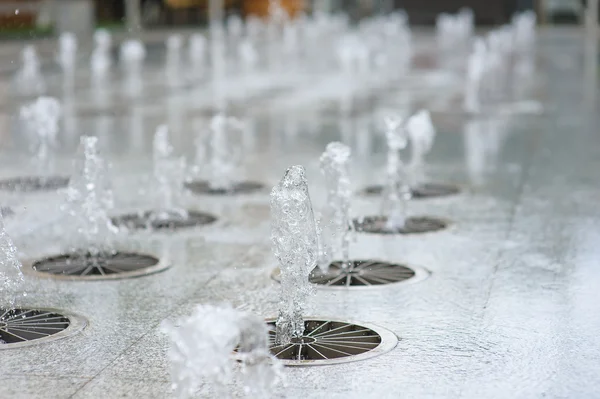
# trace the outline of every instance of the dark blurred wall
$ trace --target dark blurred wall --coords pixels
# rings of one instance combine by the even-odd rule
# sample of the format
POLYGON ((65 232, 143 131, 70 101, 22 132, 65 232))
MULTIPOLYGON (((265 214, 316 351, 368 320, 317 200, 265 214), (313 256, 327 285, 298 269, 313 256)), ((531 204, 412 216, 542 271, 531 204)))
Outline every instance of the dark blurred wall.
MULTIPOLYGON (((411 24, 415 24, 419 25, 423 24, 428 25, 434 24, 438 14, 443 12, 454 13, 458 11, 462 8, 469 8, 474 11, 477 25, 502 24, 508 22, 511 16, 517 9, 518 3, 531 3, 534 0, 394 0, 394 7, 406 10, 409 16, 411 24)), ((518 6, 525 6, 524 4, 518 6)))
POLYGON ((516 9, 516 11, 518 11, 533 10, 534 8, 534 0, 517 0, 516 9))
POLYGON ((100 22, 116 22, 121 21, 125 14, 124 0, 95 0, 96 20, 100 22))

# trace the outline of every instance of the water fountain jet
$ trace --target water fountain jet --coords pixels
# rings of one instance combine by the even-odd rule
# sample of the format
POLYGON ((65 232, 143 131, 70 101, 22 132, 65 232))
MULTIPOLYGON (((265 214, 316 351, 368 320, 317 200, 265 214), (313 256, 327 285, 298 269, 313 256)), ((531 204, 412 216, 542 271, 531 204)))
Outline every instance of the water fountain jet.
POLYGON ((16 74, 15 81, 16 87, 19 93, 26 96, 33 95, 38 95, 46 90, 46 86, 41 71, 41 64, 35 47, 31 45, 26 45, 21 52, 22 65, 16 74))
POLYGON ((137 96, 143 91, 143 81, 141 78, 143 66, 143 62, 146 56, 146 49, 142 41, 132 39, 122 43, 120 49, 120 61, 124 71, 124 88, 129 95, 137 96))
POLYGON ((111 186, 106 172, 107 166, 99 151, 97 137, 89 136, 83 136, 80 141, 79 158, 75 163, 75 167, 78 173, 72 177, 70 184, 66 191, 66 203, 63 208, 69 217, 69 226, 73 227, 73 233, 70 239, 70 251, 82 257, 90 256, 92 263, 98 259, 115 253, 115 241, 118 231, 109 218, 108 213, 113 207, 113 198, 111 186))
POLYGON ((157 185, 157 197, 159 198, 157 210, 152 213, 152 219, 164 220, 172 217, 184 219, 188 217, 187 211, 180 207, 186 165, 185 158, 181 157, 178 158, 173 156, 173 148, 170 142, 169 135, 169 131, 167 125, 160 125, 156 132, 153 143, 154 175, 157 185))
POLYGON ((119 216, 113 220, 118 225, 123 226, 129 229, 170 230, 210 224, 216 221, 216 217, 209 214, 185 209, 183 205, 183 191, 186 169, 185 157, 177 157, 173 155, 174 150, 169 140, 169 130, 166 125, 162 125, 157 128, 153 143, 153 174, 156 183, 154 193, 156 204, 152 210, 119 216))
POLYGON ((35 154, 33 158, 35 168, 38 176, 17 177, 0 180, 0 190, 27 192, 54 190, 67 186, 69 180, 67 177, 50 175, 53 170, 53 162, 52 150, 56 145, 56 137, 59 130, 59 122, 61 114, 61 105, 54 97, 40 97, 35 101, 20 108, 20 117, 25 123, 28 132, 34 139, 31 146, 35 154))
POLYGON ((303 166, 292 166, 286 172, 283 178, 271 191, 271 238, 274 254, 280 265, 278 278, 281 284, 279 314, 276 320, 270 320, 269 324, 275 327, 271 334, 271 351, 287 365, 311 365, 336 363, 364 358, 377 355, 379 350, 384 352, 394 347, 397 342, 394 334, 381 330, 376 327, 330 319, 318 319, 306 317, 305 312, 308 298, 312 292, 312 286, 309 281, 310 272, 317 266, 318 256, 318 234, 303 166), (361 345, 352 344, 356 339, 361 345), (343 339, 336 338, 343 334, 343 339))
POLYGON ((408 217, 406 209, 408 201, 412 199, 413 193, 411 189, 407 168, 400 158, 400 151, 406 148, 408 141, 408 136, 403 118, 396 115, 392 115, 384 118, 386 136, 388 148, 386 171, 386 183, 383 188, 377 186, 369 187, 364 191, 368 193, 377 193, 381 191, 383 198, 380 216, 368 216, 355 219, 354 223, 356 231, 360 232, 380 234, 406 234, 421 233, 440 230, 446 227, 448 223, 439 219, 428 217, 408 217))
POLYGON ((269 353, 267 325, 259 318, 228 306, 198 305, 191 316, 180 319, 176 323, 162 322, 161 329, 171 339, 171 346, 168 355, 171 366, 171 373, 176 397, 183 399, 192 397, 200 392, 203 396, 218 397, 231 397, 233 393, 231 387, 238 377, 241 381, 245 396, 255 398, 272 398, 272 391, 282 380, 281 368, 278 361, 269 353))
POLYGON ((411 145, 411 159, 408 165, 409 184, 412 192, 413 198, 428 198, 446 196, 456 194, 460 191, 459 188, 451 184, 447 184, 428 181, 425 169, 425 156, 432 150, 436 134, 436 130, 428 110, 420 110, 407 120, 406 128, 411 145))
POLYGON ((112 62, 110 53, 112 40, 110 33, 103 29, 98 29, 94 34, 94 40, 95 46, 90 59, 90 64, 93 80, 97 81, 101 80, 105 77, 111 66, 112 62))
POLYGON ((135 253, 128 250, 121 250, 122 245, 119 241, 122 236, 108 214, 113 207, 113 199, 111 185, 107 173, 107 166, 99 151, 97 137, 85 136, 80 138, 79 154, 74 164, 77 172, 71 179, 65 193, 65 203, 61 208, 65 216, 64 223, 54 226, 56 234, 64 238, 66 249, 63 254, 47 256, 41 259, 28 262, 24 267, 24 271, 41 276, 72 280, 93 280, 135 277, 165 270, 169 266, 153 256, 135 253), (63 226, 69 226, 65 231, 63 226))
POLYGON ((6 231, 4 225, 3 216, 0 212, 0 302, 0 306, 5 309, 14 307, 19 292, 22 288, 24 281, 23 275, 21 271, 21 265, 17 255, 17 250, 12 240, 6 231))
POLYGON ((274 187, 271 193, 271 210, 272 228, 271 237, 274 253, 280 262, 281 280, 281 301, 277 326, 276 343, 285 345, 291 342, 292 338, 299 338, 303 336, 305 326, 303 316, 307 299, 312 290, 308 278, 309 274, 317 264, 318 254, 318 239, 315 221, 306 178, 304 168, 300 166, 293 166, 287 170, 285 175, 278 185, 274 187))
MULTIPOLYGON (((207 181, 201 180, 188 181, 185 185, 190 191, 196 194, 221 195, 245 194, 263 189, 263 184, 242 180, 241 162, 243 141, 232 138, 240 133, 247 134, 245 123, 236 118, 228 117, 223 114, 218 114, 212 118, 210 125, 209 160, 207 167, 209 177, 207 181)), ((196 144, 203 147, 203 140, 196 144)), ((200 164, 195 166, 199 168, 200 164)))
POLYGON ((321 218, 321 249, 319 259, 319 267, 322 273, 326 273, 334 254, 342 254, 342 272, 348 271, 351 267, 349 255, 350 236, 353 228, 350 215, 350 206, 352 194, 348 170, 351 153, 350 147, 338 142, 329 143, 320 160, 322 173, 325 177, 328 194, 326 206, 321 218))
POLYGON ((57 60, 61 67, 63 71, 66 75, 71 75, 73 72, 76 65, 77 38, 74 34, 69 32, 65 32, 60 35, 58 40, 59 42, 59 50, 57 56, 57 60))

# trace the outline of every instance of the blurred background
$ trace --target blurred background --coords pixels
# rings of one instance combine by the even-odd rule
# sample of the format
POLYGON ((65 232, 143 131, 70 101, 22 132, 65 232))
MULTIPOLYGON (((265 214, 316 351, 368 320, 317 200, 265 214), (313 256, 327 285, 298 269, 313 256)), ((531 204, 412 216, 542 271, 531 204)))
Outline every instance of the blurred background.
MULTIPOLYGON (((269 0, 0 0, 0 38, 32 38, 69 31, 81 34, 91 33, 95 28, 100 27, 117 30, 157 29, 176 26, 202 26, 207 24, 211 2, 223 2, 228 14, 264 16, 268 13, 269 0)), ((539 22, 549 24, 578 24, 583 22, 586 0, 283 0, 282 4, 292 16, 301 12, 328 11, 344 11, 355 21, 365 17, 388 12, 399 7, 407 11, 412 25, 433 25, 437 15, 443 12, 455 12, 464 7, 470 8, 475 12, 477 25, 496 25, 506 23, 516 11, 535 10, 539 22)))

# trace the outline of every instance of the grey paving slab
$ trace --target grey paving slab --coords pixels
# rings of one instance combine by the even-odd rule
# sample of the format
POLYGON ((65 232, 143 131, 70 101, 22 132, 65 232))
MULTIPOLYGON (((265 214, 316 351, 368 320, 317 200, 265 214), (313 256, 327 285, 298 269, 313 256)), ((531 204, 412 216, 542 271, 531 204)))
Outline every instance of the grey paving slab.
POLYGON ((70 377, 59 378, 43 376, 3 375, 0 379, 1 383, 0 390, 0 395, 7 398, 12 397, 38 399, 66 399, 70 397, 82 387, 89 380, 80 378, 70 377))
POLYGON ((71 397, 75 399, 86 398, 111 397, 128 398, 139 398, 158 399, 170 397, 170 383, 165 381, 159 381, 148 379, 128 379, 122 378, 116 379, 112 378, 98 378, 87 384, 75 393, 71 397))

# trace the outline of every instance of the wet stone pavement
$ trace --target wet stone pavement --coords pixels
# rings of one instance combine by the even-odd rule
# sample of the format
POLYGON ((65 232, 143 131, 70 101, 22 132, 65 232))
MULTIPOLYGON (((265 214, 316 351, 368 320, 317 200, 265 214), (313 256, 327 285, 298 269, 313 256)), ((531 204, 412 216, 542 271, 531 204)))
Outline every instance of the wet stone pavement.
MULTIPOLYGON (((226 197, 188 193, 184 199, 188 209, 217 216, 216 223, 173 232, 134 231, 122 238, 121 249, 146 253, 170 264, 169 269, 143 277, 102 281, 69 281, 27 273, 22 306, 63 310, 85 317, 88 325, 77 335, 44 344, 0 351, 0 398, 166 398, 171 391, 166 338, 159 330, 160 322, 190 314, 196 304, 227 302, 269 318, 277 315, 278 285, 270 276, 277 264, 270 250, 269 191, 290 164, 305 165, 314 206, 319 211, 325 202, 324 183, 318 168, 318 158, 328 142, 342 140, 353 148, 352 182, 357 193, 351 206, 354 217, 378 214, 379 197, 360 194, 365 187, 384 182, 385 139, 376 130, 376 115, 379 108, 391 108, 408 97, 411 108, 430 107, 438 133, 433 150, 427 159, 431 181, 458 185, 460 194, 415 200, 409 204, 410 215, 434 217, 449 221, 447 229, 421 234, 394 235, 358 234, 351 246, 352 259, 370 259, 422 268, 431 274, 413 284, 377 285, 360 290, 319 289, 311 302, 311 316, 371 323, 391 330, 399 339, 398 345, 386 354, 358 362, 319 367, 286 368, 287 386, 278 390, 276 398, 592 398, 600 396, 600 330, 598 246, 600 239, 600 137, 598 133, 598 103, 585 92, 598 93, 596 82, 587 81, 583 42, 577 31, 551 30, 540 31, 534 99, 544 106, 543 114, 490 113, 469 117, 452 98, 461 92, 454 83, 430 90, 406 83, 361 103, 366 108, 344 117, 328 104, 293 103, 293 89, 238 110, 254 125, 255 137, 247 145, 245 179, 266 185, 266 190, 226 197), (445 104, 436 93, 449 93, 445 104)), ((114 216, 149 207, 146 193, 151 184, 152 137, 158 124, 169 123, 176 153, 190 157, 197 128, 208 122, 201 109, 193 109, 194 92, 152 88, 154 94, 140 102, 114 103, 116 111, 96 111, 84 76, 73 97, 56 94, 67 105, 53 167, 56 175, 70 175, 72 155, 82 134, 99 136, 101 149, 110 162, 116 203, 114 216)), ((58 209, 63 198, 56 192, 0 192, 0 204, 14 212, 4 220, 24 262, 58 254, 62 225, 58 209)), ((8 105, 0 115, 0 179, 35 174, 29 148, 15 111, 25 100, 14 98, 5 89, 0 102, 8 105)), ((417 54, 431 55, 434 32, 415 33, 417 54)), ((156 77, 162 65, 150 63, 146 73, 156 77)), ((427 76, 427 70, 414 70, 414 75, 427 76)), ((8 86, 9 75, 0 84, 8 86)))

